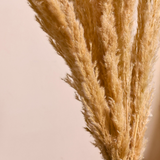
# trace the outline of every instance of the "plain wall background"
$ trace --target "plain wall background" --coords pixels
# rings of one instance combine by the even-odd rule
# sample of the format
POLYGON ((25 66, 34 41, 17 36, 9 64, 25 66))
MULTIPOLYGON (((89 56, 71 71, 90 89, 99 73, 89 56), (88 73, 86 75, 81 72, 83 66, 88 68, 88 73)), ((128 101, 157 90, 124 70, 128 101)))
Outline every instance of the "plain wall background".
MULTIPOLYGON (((57 55, 48 41, 45 33, 40 29, 39 25, 34 18, 34 13, 28 5, 26 0, 6 1, 2 0, 0 3, 0 83, 0 160, 83 160, 95 160, 102 159, 98 149, 93 146, 90 142, 93 141, 92 137, 84 130, 85 124, 83 116, 81 113, 81 103, 74 99, 74 90, 60 79, 65 77, 65 74, 70 72, 63 59, 57 55)), ((156 70, 154 79, 155 85, 155 96, 152 107, 153 113, 153 117, 149 124, 149 128, 146 134, 150 138, 146 152, 146 156, 149 157, 154 146, 155 145, 151 145, 154 140, 154 131, 156 127, 156 121, 159 111, 158 106, 158 102, 160 95, 159 91, 160 65, 160 58, 155 65, 156 70)))

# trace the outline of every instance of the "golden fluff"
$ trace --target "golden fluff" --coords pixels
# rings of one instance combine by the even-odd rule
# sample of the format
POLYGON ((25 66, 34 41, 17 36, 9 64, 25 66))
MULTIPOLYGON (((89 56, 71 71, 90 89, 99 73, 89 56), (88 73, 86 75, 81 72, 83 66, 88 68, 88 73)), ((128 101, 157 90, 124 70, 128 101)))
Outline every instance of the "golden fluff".
POLYGON ((39 23, 42 29, 47 33, 50 42, 59 55, 65 60, 71 71, 71 75, 67 74, 63 80, 76 90, 75 98, 83 104, 82 110, 86 123, 86 129, 94 138, 94 144, 100 151, 104 160, 142 160, 146 141, 144 135, 150 112, 150 107, 153 96, 153 86, 149 86, 153 75, 153 68, 156 58, 156 54, 159 47, 160 29, 160 0, 83 0, 28 0, 30 6, 36 13, 36 19, 39 23), (137 29, 134 24, 135 20, 137 20, 137 29), (136 29, 135 35, 132 33, 136 29), (134 17, 137 12, 137 18, 134 17))

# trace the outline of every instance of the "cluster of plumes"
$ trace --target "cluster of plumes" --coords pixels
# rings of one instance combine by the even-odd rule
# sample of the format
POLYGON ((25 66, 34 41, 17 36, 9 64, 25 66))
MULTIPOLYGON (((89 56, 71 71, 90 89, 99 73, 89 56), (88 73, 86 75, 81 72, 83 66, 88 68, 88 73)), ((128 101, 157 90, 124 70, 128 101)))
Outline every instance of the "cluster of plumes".
POLYGON ((50 42, 59 55, 65 60, 71 71, 71 75, 67 74, 63 80, 76 90, 75 98, 83 103, 82 112, 86 122, 86 130, 91 133, 95 140, 94 145, 99 148, 103 158, 106 160, 139 160, 143 158, 143 152, 145 143, 144 136, 150 110, 153 88, 150 84, 153 74, 152 70, 159 44, 160 14, 160 0, 83 0, 28 0, 29 4, 37 14, 36 19, 40 24, 42 29, 47 33, 50 42), (135 35, 133 32, 135 28, 134 22, 137 11, 137 27, 135 35))

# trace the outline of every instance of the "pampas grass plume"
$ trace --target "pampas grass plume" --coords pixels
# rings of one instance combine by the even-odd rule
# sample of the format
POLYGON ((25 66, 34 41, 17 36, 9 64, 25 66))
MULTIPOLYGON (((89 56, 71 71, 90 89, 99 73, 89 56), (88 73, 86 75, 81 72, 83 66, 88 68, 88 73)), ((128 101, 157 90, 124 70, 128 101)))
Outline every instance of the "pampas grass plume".
POLYGON ((146 142, 144 135, 150 112, 150 108, 153 96, 153 86, 150 87, 153 75, 152 69, 156 59, 156 54, 159 47, 160 27, 160 0, 87 0, 83 1, 77 0, 28 0, 30 7, 36 12, 36 20, 40 25, 43 31, 47 33, 50 43, 61 57, 65 60, 71 71, 71 75, 67 74, 63 80, 75 89, 75 98, 82 103, 82 112, 84 116, 86 124, 85 128, 94 138, 94 145, 99 148, 101 154, 104 160, 142 160, 146 142), (135 12, 137 12, 137 24, 136 33, 133 34, 135 18, 135 12))

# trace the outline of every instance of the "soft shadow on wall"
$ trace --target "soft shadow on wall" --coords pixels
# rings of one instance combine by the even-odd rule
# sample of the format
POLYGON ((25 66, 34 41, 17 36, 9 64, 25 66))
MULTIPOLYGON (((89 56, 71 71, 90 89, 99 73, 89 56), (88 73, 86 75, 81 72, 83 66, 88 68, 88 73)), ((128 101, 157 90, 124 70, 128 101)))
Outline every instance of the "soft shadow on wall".
POLYGON ((158 59, 155 65, 154 79, 153 80, 155 88, 154 97, 152 105, 152 116, 149 123, 148 124, 148 128, 146 132, 146 137, 148 138, 148 142, 147 147, 145 153, 145 159, 143 160, 160 160, 160 79, 160 48, 158 54, 158 59))
POLYGON ((154 130, 153 137, 151 139, 153 140, 150 142, 150 146, 149 148, 151 149, 149 149, 146 157, 145 160, 160 160, 160 113, 159 115, 160 111, 160 103, 159 106, 156 110, 158 112, 154 114, 157 114, 156 119, 156 121, 154 125, 156 126, 154 130))

